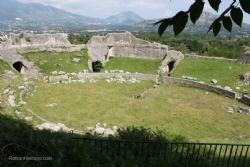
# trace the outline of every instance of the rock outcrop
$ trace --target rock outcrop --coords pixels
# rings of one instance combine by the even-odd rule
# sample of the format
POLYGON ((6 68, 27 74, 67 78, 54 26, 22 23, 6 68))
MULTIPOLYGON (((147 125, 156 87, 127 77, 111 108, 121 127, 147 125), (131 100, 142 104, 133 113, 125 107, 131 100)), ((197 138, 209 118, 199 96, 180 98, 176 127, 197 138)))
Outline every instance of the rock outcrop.
POLYGON ((164 58, 167 54, 168 48, 166 45, 164 45, 157 43, 153 43, 139 39, 134 36, 129 32, 124 32, 126 33, 110 33, 105 36, 93 36, 89 41, 87 45, 89 57, 89 67, 91 71, 92 69, 92 63, 99 61, 104 65, 108 61, 110 57, 134 57, 152 59, 160 58, 164 58))
POLYGON ((240 56, 239 63, 244 64, 250 64, 250 50, 246 51, 241 57, 240 56))
POLYGON ((174 70, 179 63, 184 59, 184 55, 181 52, 172 50, 170 51, 168 51, 166 56, 164 60, 162 62, 160 67, 159 68, 159 72, 163 74, 164 73, 168 73, 174 70))

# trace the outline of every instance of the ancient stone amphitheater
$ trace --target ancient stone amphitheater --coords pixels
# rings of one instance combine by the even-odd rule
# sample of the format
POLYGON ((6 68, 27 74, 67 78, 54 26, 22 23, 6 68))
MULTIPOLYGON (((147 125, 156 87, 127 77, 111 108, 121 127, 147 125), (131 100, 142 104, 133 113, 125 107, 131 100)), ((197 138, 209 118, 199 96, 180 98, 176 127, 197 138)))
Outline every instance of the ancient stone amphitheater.
POLYGON ((168 72, 174 69, 177 65, 184 57, 180 52, 172 51, 168 51, 168 46, 157 43, 153 43, 143 40, 139 39, 134 36, 129 32, 123 33, 110 33, 105 36, 93 36, 86 45, 72 45, 68 40, 67 34, 60 33, 52 34, 30 34, 26 33, 1 35, 0 54, 0 58, 9 64, 13 68, 21 73, 27 77, 35 78, 37 79, 41 78, 41 74, 39 73, 39 69, 35 67, 33 63, 26 60, 20 55, 18 53, 30 52, 39 51, 58 51, 56 52, 65 51, 70 52, 75 51, 79 51, 84 48, 88 49, 89 60, 88 62, 89 68, 92 72, 93 68, 93 62, 100 61, 104 66, 110 57, 124 56, 125 57, 133 57, 151 59, 157 59, 161 58, 163 61, 159 71, 163 73, 168 72))

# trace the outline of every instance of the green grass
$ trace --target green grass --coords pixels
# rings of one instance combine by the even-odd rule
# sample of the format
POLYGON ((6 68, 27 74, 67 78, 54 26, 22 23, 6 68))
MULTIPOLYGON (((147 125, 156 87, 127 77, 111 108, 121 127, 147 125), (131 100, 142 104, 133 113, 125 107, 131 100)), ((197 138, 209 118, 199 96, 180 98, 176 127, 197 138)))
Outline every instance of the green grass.
POLYGON ((23 54, 27 59, 35 63, 40 69, 42 73, 47 74, 51 74, 51 72, 56 71, 62 71, 60 70, 67 72, 77 72, 88 69, 88 63, 87 65, 88 60, 87 51, 86 49, 81 50, 83 51, 77 52, 35 52, 23 54), (81 58, 80 62, 77 63, 72 61, 73 59, 74 58, 81 58))
POLYGON ((156 89, 152 88, 152 83, 146 82, 131 85, 123 84, 110 84, 100 81, 95 84, 81 84, 61 85, 39 84, 32 96, 27 97, 28 106, 37 114, 52 122, 60 122, 82 131, 86 130, 87 127, 92 126, 99 122, 106 123, 109 125, 116 125, 120 127, 135 126, 141 126, 155 129, 157 127, 170 134, 185 136, 189 141, 223 142, 239 142, 241 143, 250 141, 250 133, 249 129, 250 123, 248 115, 240 114, 236 113, 232 114, 227 113, 227 107, 234 104, 241 105, 237 101, 211 93, 207 95, 205 91, 174 85, 169 85, 165 84, 156 89), (144 92, 144 97, 141 99, 132 98, 133 95, 144 92), (51 108, 45 106, 52 103, 57 103, 58 106, 51 108))
POLYGON ((1 74, 4 73, 5 70, 11 70, 10 66, 5 62, 4 61, 0 59, 0 72, 1 74))
POLYGON ((250 93, 250 89, 249 86, 245 86, 243 85, 244 83, 240 80, 240 76, 245 74, 248 71, 250 71, 250 65, 243 64, 239 64, 222 61, 211 60, 199 59, 194 59, 186 57, 178 66, 176 70, 174 71, 172 76, 179 77, 185 76, 189 76, 198 78, 198 80, 208 83, 213 79, 215 79, 218 81, 218 85, 225 86, 229 86, 233 89, 238 86, 239 86, 243 89, 240 90, 247 89, 250 93))
POLYGON ((159 59, 148 59, 138 58, 120 57, 112 57, 109 62, 105 65, 104 70, 122 70, 130 72, 149 73, 156 73, 157 70, 161 63, 161 60, 159 59))

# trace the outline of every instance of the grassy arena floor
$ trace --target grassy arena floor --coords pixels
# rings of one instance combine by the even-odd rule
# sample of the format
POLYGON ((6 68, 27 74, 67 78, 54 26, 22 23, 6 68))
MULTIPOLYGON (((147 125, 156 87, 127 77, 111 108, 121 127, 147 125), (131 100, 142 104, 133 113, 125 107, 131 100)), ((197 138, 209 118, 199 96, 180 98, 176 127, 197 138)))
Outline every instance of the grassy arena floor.
MULTIPOLYGON (((87 51, 88 50, 84 49, 82 51, 78 52, 36 52, 23 54, 25 58, 33 62, 40 68, 42 73, 47 74, 52 74, 50 73, 56 70, 59 71, 61 70, 67 72, 77 72, 88 69, 88 58, 87 51), (80 62, 77 63, 72 61, 73 59, 74 58, 81 58, 80 62)), ((102 71, 109 70, 121 70, 130 72, 149 73, 156 73, 157 70, 162 60, 158 59, 148 59, 138 58, 118 57, 114 57, 116 58, 111 58, 110 60, 105 66, 102 71)))
POLYGON ((35 65, 39 67, 42 73, 47 74, 51 74, 51 72, 56 71, 62 71, 60 70, 67 72, 77 72, 88 69, 88 63, 87 65, 88 59, 87 52, 86 48, 81 51, 77 52, 35 52, 23 54, 24 57, 31 61, 35 63, 35 65), (80 61, 77 63, 72 61, 73 59, 74 58, 80 58, 80 61))
POLYGON ((95 84, 79 84, 63 85, 39 84, 32 96, 28 96, 26 100, 30 109, 37 114, 52 122, 60 122, 82 131, 86 130, 87 127, 92 126, 99 122, 106 123, 109 125, 116 125, 120 127, 135 126, 141 126, 155 129, 157 127, 171 134, 184 136, 189 140, 195 141, 218 142, 237 142, 241 143, 250 141, 250 136, 249 125, 250 127, 249 115, 239 114, 237 113, 233 114, 227 113, 227 107, 234 104, 241 105, 234 100, 223 97, 212 93, 206 94, 206 91, 173 85, 164 84, 159 87, 154 89, 151 82, 145 82, 138 84, 129 85, 125 84, 110 84, 100 81, 95 84), (132 96, 144 92, 144 97, 141 99, 136 99, 132 96), (56 107, 45 107, 52 103, 57 103, 56 107))
POLYGON ((161 59, 146 59, 138 58, 120 57, 113 57, 108 61, 103 70, 121 70, 131 72, 136 72, 149 74, 153 74, 157 72, 157 70, 161 63, 161 59))
POLYGON ((189 76, 198 78, 198 80, 207 82, 209 84, 212 79, 216 79, 218 81, 218 85, 225 86, 230 86, 234 91, 237 86, 241 87, 241 91, 246 88, 250 94, 250 90, 249 86, 244 85, 244 83, 240 80, 240 76, 245 74, 248 71, 250 71, 250 65, 248 64, 239 64, 222 61, 211 60, 199 59, 195 59, 187 57, 178 65, 178 66, 176 70, 173 72, 172 76, 179 77, 185 76, 189 76))

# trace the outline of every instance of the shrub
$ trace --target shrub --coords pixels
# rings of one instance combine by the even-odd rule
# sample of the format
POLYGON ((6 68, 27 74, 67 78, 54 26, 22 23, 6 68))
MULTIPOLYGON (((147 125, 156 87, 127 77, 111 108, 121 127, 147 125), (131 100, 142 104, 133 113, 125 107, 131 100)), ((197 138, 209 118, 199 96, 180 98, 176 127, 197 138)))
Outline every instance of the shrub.
POLYGON ((22 32, 19 36, 19 40, 20 39, 24 38, 24 34, 22 32))
POLYGON ((25 37, 26 42, 31 42, 31 38, 29 37, 25 37))

